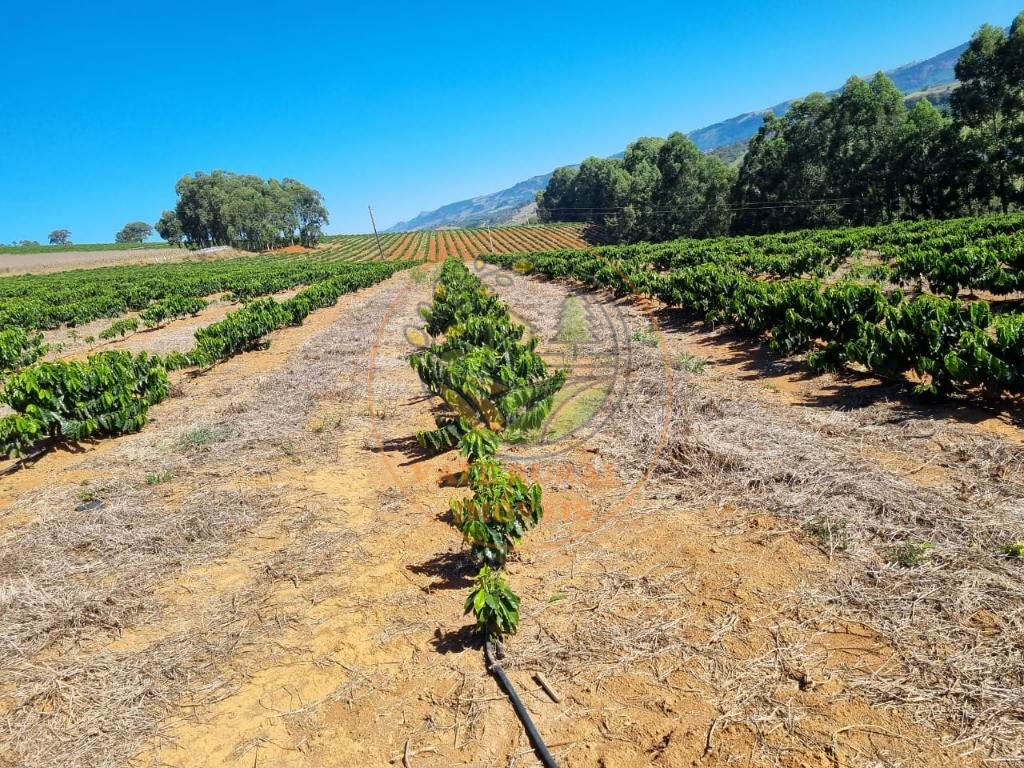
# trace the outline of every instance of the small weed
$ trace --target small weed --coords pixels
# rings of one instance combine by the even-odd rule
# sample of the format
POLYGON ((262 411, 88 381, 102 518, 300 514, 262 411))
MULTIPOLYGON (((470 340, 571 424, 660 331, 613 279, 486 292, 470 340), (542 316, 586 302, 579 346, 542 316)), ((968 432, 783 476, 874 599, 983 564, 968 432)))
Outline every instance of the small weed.
POLYGON ((629 337, 631 341, 650 347, 657 347, 659 343, 658 335, 655 331, 653 326, 648 326, 648 329, 644 331, 635 331, 629 337))
POLYGON ((691 373, 700 373, 704 371, 706 367, 706 363, 695 356, 685 352, 681 352, 674 357, 670 362, 670 366, 673 370, 691 373))
POLYGON ((147 475, 146 478, 146 484, 150 486, 157 485, 171 480, 172 474, 168 469, 159 473, 147 475))
POLYGON ((568 595, 562 592, 559 592, 554 594, 549 598, 547 602, 551 603, 567 599, 568 595))
POLYGON ((1002 554, 1013 559, 1024 560, 1024 541, 1020 540, 1005 544, 1001 548, 1002 554))
POLYGON ((804 529, 806 533, 817 541, 822 549, 830 553, 836 551, 845 551, 849 545, 849 535, 846 522, 841 520, 837 521, 820 516, 805 525, 804 529))
POLYGON ((888 560, 902 567, 907 568, 914 567, 921 564, 928 556, 930 550, 933 549, 933 544, 927 541, 919 542, 909 541, 891 548, 887 552, 888 560))
POLYGON ((86 344, 91 344, 95 343, 97 337, 90 335, 85 337, 83 340, 86 344))
POLYGON ((87 503, 92 501, 97 498, 96 492, 90 489, 84 489, 78 492, 77 497, 80 503, 87 503))
POLYGON ((222 438, 223 432, 208 426, 199 426, 187 432, 179 439, 178 444, 179 450, 193 450, 206 447, 222 438))

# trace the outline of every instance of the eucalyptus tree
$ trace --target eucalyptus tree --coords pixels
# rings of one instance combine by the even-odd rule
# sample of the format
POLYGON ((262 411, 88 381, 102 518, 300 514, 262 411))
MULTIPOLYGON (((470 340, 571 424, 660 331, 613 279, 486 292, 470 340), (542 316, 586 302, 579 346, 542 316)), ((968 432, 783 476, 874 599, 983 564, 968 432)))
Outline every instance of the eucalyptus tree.
POLYGON ((155 226, 159 235, 170 242, 184 242, 197 247, 226 245, 255 251, 297 243, 307 246, 315 245, 329 219, 321 193, 293 179, 276 180, 218 170, 208 174, 200 172, 182 177, 175 186, 178 198, 173 211, 165 211, 155 226))
POLYGON ((985 24, 975 34, 956 65, 955 73, 961 85, 951 94, 952 117, 962 144, 962 182, 968 198, 980 209, 993 205, 1007 212, 1012 204, 1024 203, 1024 42, 1024 12, 1014 20, 1008 36, 1000 27, 985 24))
POLYGON ((152 235, 154 227, 149 224, 141 221, 136 221, 126 224, 115 236, 115 243, 142 243, 152 235))

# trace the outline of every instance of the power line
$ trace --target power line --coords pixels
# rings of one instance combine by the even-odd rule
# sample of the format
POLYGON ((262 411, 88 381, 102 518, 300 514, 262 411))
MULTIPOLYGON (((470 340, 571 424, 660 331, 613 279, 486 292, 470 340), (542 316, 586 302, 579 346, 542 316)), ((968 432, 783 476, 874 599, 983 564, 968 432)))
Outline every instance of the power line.
POLYGON ((857 202, 849 198, 824 198, 822 199, 792 200, 773 202, 732 204, 721 206, 688 206, 672 207, 668 206, 658 207, 616 206, 590 207, 564 207, 544 208, 544 212, 565 212, 586 213, 598 215, 610 215, 629 210, 639 213, 664 213, 720 210, 739 211, 816 207, 836 207, 857 202))

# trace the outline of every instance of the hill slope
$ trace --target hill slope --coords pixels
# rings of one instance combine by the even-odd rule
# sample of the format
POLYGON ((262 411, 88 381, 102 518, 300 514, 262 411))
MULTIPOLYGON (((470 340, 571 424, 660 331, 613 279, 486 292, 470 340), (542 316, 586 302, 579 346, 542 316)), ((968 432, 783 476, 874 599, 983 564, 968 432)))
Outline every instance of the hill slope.
POLYGON ((423 230, 452 226, 466 227, 477 226, 488 223, 496 225, 510 223, 519 209, 533 202, 537 192, 545 188, 551 175, 549 172, 518 183, 512 187, 495 193, 480 196, 449 204, 433 211, 423 212, 411 220, 397 223, 386 231, 390 232, 423 230))
MULTIPOLYGON (((522 220, 524 207, 532 205, 537 191, 544 189, 551 174, 547 173, 518 183, 507 189, 449 204, 435 210, 423 212, 411 220, 397 223, 388 232, 429 229, 451 226, 476 226, 484 224, 498 225, 522 220)), ((967 46, 965 43, 924 61, 907 64, 886 73, 901 91, 915 98, 929 98, 939 103, 948 102, 948 93, 955 85, 954 65, 967 46)), ((688 134, 700 150, 707 152, 725 147, 733 148, 753 136, 761 126, 764 114, 769 111, 781 116, 792 106, 794 99, 760 110, 746 113, 694 131, 688 134)), ((729 151, 729 155, 734 158, 735 152, 729 151)))

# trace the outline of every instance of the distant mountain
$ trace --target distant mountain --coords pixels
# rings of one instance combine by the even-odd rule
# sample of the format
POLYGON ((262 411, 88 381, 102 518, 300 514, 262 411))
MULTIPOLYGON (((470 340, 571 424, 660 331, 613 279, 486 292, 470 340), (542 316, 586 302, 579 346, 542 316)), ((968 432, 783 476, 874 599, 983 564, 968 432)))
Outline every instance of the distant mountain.
MULTIPOLYGON (((929 88, 946 94, 956 82, 954 71, 956 62, 967 47, 965 43, 925 61, 908 64, 885 73, 904 94, 921 92, 926 98, 929 88), (937 86, 945 86, 944 91, 937 86)), ((747 113, 692 132, 688 135, 701 151, 708 151, 746 140, 754 136, 762 124, 764 114, 770 111, 780 117, 785 114, 797 99, 792 99, 759 111, 747 113)), ((826 93, 832 95, 841 89, 834 89, 826 93)))
MULTIPOLYGON (((550 177, 550 173, 531 178, 502 191, 453 203, 435 210, 421 213, 413 219, 396 224, 386 231, 393 232, 459 226, 497 225, 523 222, 532 213, 536 192, 545 188, 550 177)), ((967 47, 966 43, 921 62, 914 62, 886 72, 900 90, 908 95, 908 101, 927 98, 940 106, 948 103, 949 94, 956 85, 954 69, 957 60, 967 47)), ((746 147, 747 140, 754 136, 762 124, 764 115, 768 110, 781 117, 793 105, 795 98, 762 110, 746 113, 692 132, 688 136, 703 151, 718 155, 728 163, 738 163, 746 147)))
POLYGON ((518 211, 526 205, 533 202, 537 192, 545 188, 552 174, 548 173, 518 183, 512 187, 495 193, 476 197, 446 205, 434 211, 423 212, 411 220, 398 223, 391 227, 388 232, 421 230, 452 226, 465 227, 480 226, 486 224, 496 224, 512 223, 518 211))
POLYGON ((956 82, 954 70, 957 61, 969 45, 965 43, 922 62, 916 62, 899 67, 886 73, 893 81, 900 90, 906 93, 927 89, 933 86, 950 84, 956 82))

